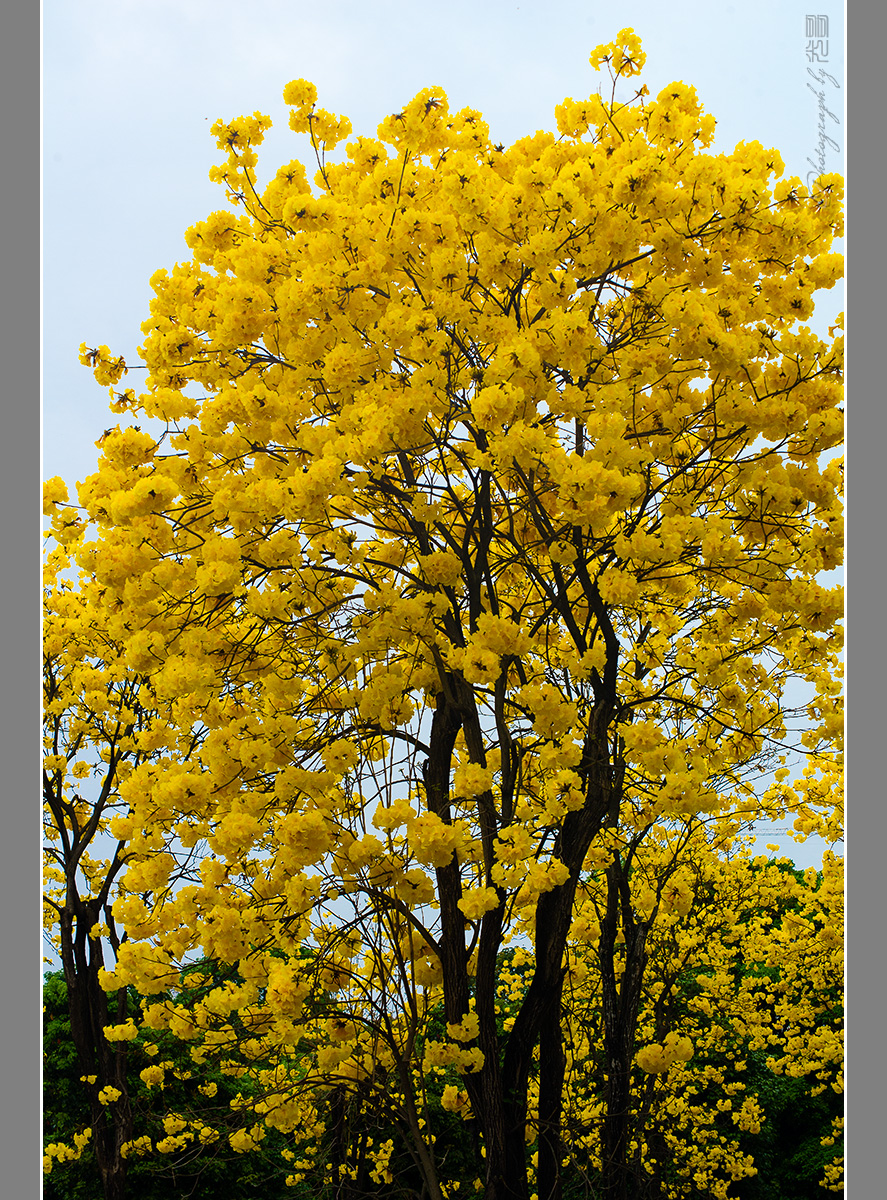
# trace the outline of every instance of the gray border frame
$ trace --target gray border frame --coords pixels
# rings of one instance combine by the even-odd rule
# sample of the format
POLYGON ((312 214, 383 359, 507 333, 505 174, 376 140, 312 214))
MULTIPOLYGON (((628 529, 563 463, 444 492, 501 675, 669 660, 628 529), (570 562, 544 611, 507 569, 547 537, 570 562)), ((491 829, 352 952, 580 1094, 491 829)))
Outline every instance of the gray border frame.
POLYGON ((39 819, 37 805, 29 802, 30 786, 36 786, 39 739, 40 557, 39 523, 40 367, 40 55, 41 5, 30 3, 4 8, 0 41, 0 110, 7 114, 2 126, 4 176, 0 266, 3 281, 0 356, 2 363, 2 438, 0 442, 0 520, 3 570, 0 582, 4 628, 0 661, 3 682, 0 739, 2 758, 3 836, 0 845, 0 901, 3 913, 0 1000, 3 1015, 0 1066, 4 1094, 2 1129, 3 1190, 8 1196, 39 1195, 41 1175, 41 1072, 38 1047, 42 1046, 41 996, 42 964, 39 819))
POLYGON ((847 15, 848 211, 852 218, 847 239, 848 280, 852 285, 852 302, 848 304, 848 555, 852 565, 847 592, 848 659, 847 902, 846 1183, 854 1200, 883 1194, 883 1081, 887 1063, 883 1025, 884 991, 884 851, 887 846, 884 770, 879 760, 885 741, 884 701, 885 641, 881 625, 884 603, 883 456, 887 438, 884 373, 880 353, 885 341, 884 292, 887 269, 883 231, 884 193, 882 170, 884 155, 884 48, 887 37, 887 11, 881 6, 856 4, 847 15))

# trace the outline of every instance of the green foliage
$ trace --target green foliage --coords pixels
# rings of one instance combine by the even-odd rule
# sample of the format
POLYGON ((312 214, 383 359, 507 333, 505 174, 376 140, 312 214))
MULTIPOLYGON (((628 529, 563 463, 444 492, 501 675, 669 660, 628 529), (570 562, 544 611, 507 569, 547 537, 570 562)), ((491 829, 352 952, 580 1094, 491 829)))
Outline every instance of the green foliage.
MULTIPOLYGON (((155 1154, 148 1158, 129 1157, 127 1191, 132 1200, 285 1200, 293 1200, 294 1192, 284 1185, 287 1164, 280 1154, 285 1139, 270 1129, 259 1153, 235 1154, 222 1138, 220 1142, 171 1157, 155 1154)), ((210 1099, 200 1093, 190 1075, 191 1063, 180 1040, 151 1033, 151 1041, 159 1047, 156 1056, 148 1055, 142 1035, 127 1048, 127 1084, 135 1119, 135 1136, 164 1137, 162 1118, 170 1111, 201 1117, 208 1123, 230 1115, 230 1099, 250 1086, 248 1080, 231 1078, 216 1071, 200 1081, 217 1083, 217 1094, 210 1099), (148 1088, 140 1077, 140 1070, 156 1061, 172 1061, 173 1069, 163 1090, 148 1088)), ((44 979, 44 1142, 67 1142, 90 1125, 88 1100, 80 1075, 67 1012, 67 991, 62 971, 48 973, 44 979)), ((44 1183, 44 1200, 96 1200, 101 1194, 100 1176, 92 1147, 88 1145, 78 1160, 56 1165, 44 1183)), ((130 988, 127 1000, 128 1015, 137 1015, 141 998, 130 988)))
MULTIPOLYGON (((821 1200, 823 1168, 842 1151, 840 1145, 822 1146, 842 1108, 842 1098, 828 1087, 815 1096, 812 1080, 778 1074, 767 1066, 765 1050, 745 1054, 746 1069, 740 1074, 747 1094, 759 1100, 765 1116, 759 1134, 739 1133, 740 1149, 753 1155, 759 1173, 734 1185, 735 1200, 821 1200)), ((291 1200, 334 1200, 341 1190, 324 1169, 326 1154, 296 1187, 286 1187, 285 1178, 291 1167, 282 1154, 290 1140, 270 1129, 259 1152, 237 1155, 222 1141, 173 1160, 161 1155, 129 1160, 128 1193, 135 1200, 291 1200)), ((349 1196, 411 1196, 421 1192, 421 1178, 402 1130, 373 1095, 330 1093, 324 1112, 326 1149, 337 1146, 340 1162, 359 1168, 349 1196), (391 1183, 372 1180, 368 1143, 376 1145, 392 1140, 391 1183)), ((152 1031, 158 1054, 148 1055, 142 1034, 129 1046, 127 1076, 138 1135, 163 1136, 162 1118, 170 1109, 218 1123, 235 1094, 250 1092, 249 1077, 232 1078, 217 1071, 200 1079, 217 1083, 217 1095, 210 1099, 202 1095, 191 1078, 176 1078, 174 1070, 188 1077, 192 1065, 179 1040, 152 1031), (156 1060, 174 1063, 164 1090, 146 1088, 138 1072, 156 1060)), ((44 984, 44 1141, 67 1141, 89 1125, 89 1111, 68 1023, 66 986, 61 972, 47 973, 44 984)), ((483 1170, 477 1124, 445 1109, 441 1102, 445 1086, 461 1083, 452 1066, 428 1077, 422 1116, 432 1134, 442 1180, 470 1186, 483 1170)), ((55 1166, 44 1187, 44 1200, 95 1200, 100 1193, 98 1170, 89 1146, 79 1160, 55 1166)), ((725 1072, 724 1088, 714 1088, 709 1098, 713 1107, 739 1075, 733 1056, 741 1047, 724 1045, 722 1056, 708 1058, 725 1072)), ((563 1200, 597 1200, 581 1172, 571 1165, 563 1174, 563 1200)), ((446 1035, 442 1005, 429 1024, 426 1036, 441 1039, 446 1035)), ((184 997, 220 979, 205 976, 183 980, 184 997)), ((679 1006, 698 990, 692 972, 686 972, 680 987, 679 1006)), ((130 989, 127 1012, 138 1013, 140 997, 130 989)), ((758 964, 745 964, 745 972, 756 976, 765 970, 758 964)), ((507 1019, 510 1009, 504 1002, 499 1020, 507 1019)))
POLYGON ((825 1165, 842 1153, 842 1145, 823 1146, 820 1140, 830 1134, 832 1121, 843 1113, 843 1098, 829 1088, 813 1096, 810 1079, 775 1074, 766 1066, 766 1052, 753 1052, 748 1055, 745 1082, 749 1093, 757 1098, 766 1114, 759 1134, 739 1136, 742 1149, 753 1154, 759 1172, 756 1176, 742 1181, 736 1188, 737 1200, 822 1200, 824 1193, 820 1183, 825 1165))
MULTIPOLYGON (((43 990, 44 1015, 43 1020, 43 1122, 44 1144, 70 1141, 74 1132, 80 1132, 90 1125, 87 1094, 80 1080, 75 1047, 71 1038, 67 1007, 67 991, 62 972, 58 971, 45 975, 43 990)), ((44 1182, 43 1200, 94 1200, 100 1193, 99 1177, 92 1152, 88 1147, 79 1160, 65 1165, 56 1165, 51 1176, 44 1182)))

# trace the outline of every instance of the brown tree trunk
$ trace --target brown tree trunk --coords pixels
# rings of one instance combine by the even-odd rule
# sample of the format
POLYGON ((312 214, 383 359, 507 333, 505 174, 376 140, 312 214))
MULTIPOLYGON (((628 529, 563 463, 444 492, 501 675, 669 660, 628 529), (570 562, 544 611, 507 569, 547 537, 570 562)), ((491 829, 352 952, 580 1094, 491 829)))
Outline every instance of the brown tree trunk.
MULTIPOLYGON (((114 1050, 104 1036, 104 1028, 109 1023, 108 998, 99 982, 99 972, 104 966, 101 942, 87 933, 99 920, 99 906, 78 899, 73 913, 70 902, 61 918, 62 965, 66 983, 69 1020, 79 1069, 84 1076, 95 1076, 95 1083, 88 1086, 94 1148, 101 1181, 104 1200, 126 1200, 126 1162, 121 1153, 122 1144, 132 1139, 133 1123, 126 1078, 126 1049, 114 1050), (120 1099, 104 1106, 98 1099, 100 1090, 110 1085, 121 1091, 120 1099)), ((118 1020, 125 1016, 125 991, 118 993, 118 1020)))
MULTIPOLYGON (((495 985, 496 955, 499 943, 496 925, 502 914, 487 913, 479 949, 477 1009, 481 1029, 480 1046, 485 1056, 482 1070, 465 1076, 464 1083, 481 1130, 486 1151, 484 1200, 529 1200, 526 1178, 526 1149, 521 1124, 518 1155, 509 1138, 499 1063, 499 1050, 495 1024, 495 985)), ((440 956, 443 977, 445 1021, 458 1024, 469 1011, 468 951, 465 942, 465 917, 457 905, 462 896, 459 869, 455 860, 436 870, 441 922, 440 956)), ((423 772, 428 807, 446 822, 450 823, 449 777, 456 737, 467 715, 465 687, 453 676, 447 677, 448 694, 440 693, 433 717, 428 755, 423 772)))
MULTIPOLYGON (((536 910, 535 967, 532 981, 508 1037, 501 1069, 495 1023, 495 973, 502 918, 499 910, 484 915, 478 955, 476 1002, 485 1059, 482 1071, 465 1077, 465 1085, 483 1135, 486 1154, 485 1200, 529 1200, 526 1135, 528 1085, 535 1046, 544 1040, 540 1085, 540 1118, 545 1131, 540 1144, 539 1200, 560 1200, 560 1179, 562 1094, 565 1068, 561 1024, 561 1001, 564 973, 564 954, 572 916, 576 889, 592 839, 618 807, 620 787, 610 762, 606 731, 613 705, 602 704, 597 710, 589 730, 582 767, 588 800, 582 810, 567 813, 552 851, 569 869, 568 881, 539 897, 536 910)), ((476 714, 463 682, 450 675, 438 699, 432 722, 429 751, 423 771, 428 807, 449 823, 449 774, 457 731, 465 725, 468 742, 476 714)), ((457 1024, 469 1010, 468 961, 458 865, 455 861, 437 870, 441 925, 441 957, 446 1021, 457 1024)))
POLYGON ((564 1081, 566 1061, 563 1045, 563 1033, 561 1017, 563 975, 553 998, 551 1017, 541 1025, 539 1048, 539 1143, 537 1177, 537 1193, 540 1200, 561 1200, 562 1193, 561 1172, 562 1147, 561 1134, 561 1123, 564 1081))
POLYGON ((647 959, 646 947, 647 924, 634 921, 631 910, 627 874, 617 855, 607 870, 607 910, 602 926, 598 953, 601 968, 606 1070, 605 1101, 601 1154, 602 1164, 601 1193, 607 1200, 637 1200, 641 1181, 638 1176, 638 1164, 629 1161, 629 1146, 632 1127, 631 1114, 631 1069, 644 971, 647 959), (620 984, 616 983, 615 958, 616 936, 621 922, 625 939, 625 962, 620 984))

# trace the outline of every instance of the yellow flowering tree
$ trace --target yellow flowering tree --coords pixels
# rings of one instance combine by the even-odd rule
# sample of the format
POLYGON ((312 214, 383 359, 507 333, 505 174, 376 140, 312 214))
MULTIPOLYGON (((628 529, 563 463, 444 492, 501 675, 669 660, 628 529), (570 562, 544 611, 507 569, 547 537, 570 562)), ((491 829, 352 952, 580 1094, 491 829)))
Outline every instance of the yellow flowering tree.
MULTIPOLYGON (((790 861, 753 857, 740 838, 713 830, 711 822, 688 817, 669 833, 635 847, 630 883, 630 908, 648 922, 647 953, 634 1046, 627 1140, 635 1196, 728 1198, 732 1183, 757 1175, 768 1156, 760 1134, 768 1113, 757 1093, 763 1075, 772 1091, 773 1076, 787 1075, 804 1081, 810 1099, 826 1091, 842 1095, 843 861, 827 850, 821 870, 793 871, 790 861)), ((605 1091, 594 1065, 606 1062, 606 1023, 602 1018, 602 976, 597 959, 606 907, 606 882, 591 873, 583 882, 568 953, 566 1149, 570 1169, 593 1184, 601 1175, 601 1125, 606 1120, 605 1091)), ((830 1161, 820 1182, 841 1191, 840 1161, 830 1161)), ((617 975, 625 969, 629 951, 623 939, 615 963, 617 975)), ((834 1131, 826 1130, 823 1145, 834 1143, 834 1131)), ((771 1179, 772 1195, 784 1193, 771 1179)))
POLYGON ((293 130, 308 135, 319 165, 312 184, 296 160, 259 190, 255 167, 267 118, 259 114, 214 126, 228 206, 187 231, 191 260, 157 273, 144 339, 144 390, 115 391, 126 365, 104 348, 81 353, 113 395, 112 408, 152 423, 107 430, 97 471, 78 491, 95 536, 77 542, 75 559, 125 625, 120 648, 165 748, 119 783, 139 837, 116 910, 130 935, 107 982, 162 994, 192 953, 236 965, 241 983, 213 992, 191 1013, 158 1003, 149 1015, 201 1044, 250 1031, 257 1057, 291 1047, 259 1122, 297 1130, 324 1087, 397 1096, 430 1195, 447 1191, 421 1113, 430 1071, 454 1069, 445 1104, 477 1122, 480 1183, 488 1200, 526 1200, 530 1190, 527 1142, 539 1138, 533 1190, 556 1200, 561 1188, 565 953, 584 874, 600 869, 606 882, 597 960, 603 988, 605 1105, 601 1147, 604 1195, 630 1195, 630 1095, 650 920, 631 906, 631 846, 688 817, 741 825, 778 803, 758 799, 754 780, 793 750, 824 763, 839 737, 839 593, 817 579, 840 562, 840 464, 830 453, 842 438, 840 317, 825 340, 808 327, 815 292, 840 278, 841 179, 783 180, 780 155, 753 142, 710 155, 714 122, 685 83, 616 99, 645 56, 630 29, 591 56, 612 73, 613 93, 557 106, 557 130, 494 146, 479 112, 451 112, 441 88, 428 88, 333 160, 351 125, 317 107, 314 86, 298 80, 284 90, 293 130), (506 1030, 496 1007, 502 949, 528 943, 532 977, 506 1030), (443 998, 446 1040, 425 1036, 434 988, 443 998), (313 1014, 317 984, 339 1017, 326 1025, 313 1014), (202 859, 190 880, 170 886, 187 854, 202 859), (304 947, 313 947, 319 976, 304 971, 304 947))
POLYGON ((94 589, 76 590, 68 577, 72 563, 65 547, 82 537, 83 524, 68 505, 62 481, 52 480, 45 489, 45 509, 53 519, 54 548, 47 557, 44 593, 44 741, 43 784, 44 930, 50 947, 59 958, 66 983, 70 1026, 82 1082, 90 1099, 91 1127, 78 1135, 75 1147, 51 1143, 43 1164, 49 1172, 55 1159, 77 1158, 92 1137, 105 1198, 115 1200, 125 1195, 126 1164, 120 1149, 132 1136, 132 1116, 126 1082, 126 1041, 112 1044, 103 1032, 112 1020, 125 1012, 125 989, 110 998, 100 984, 100 973, 120 944, 120 930, 111 910, 126 861, 125 841, 111 833, 114 822, 120 820, 119 782, 140 762, 137 742, 140 722, 138 684, 124 668, 114 669, 116 646, 104 627, 94 589))

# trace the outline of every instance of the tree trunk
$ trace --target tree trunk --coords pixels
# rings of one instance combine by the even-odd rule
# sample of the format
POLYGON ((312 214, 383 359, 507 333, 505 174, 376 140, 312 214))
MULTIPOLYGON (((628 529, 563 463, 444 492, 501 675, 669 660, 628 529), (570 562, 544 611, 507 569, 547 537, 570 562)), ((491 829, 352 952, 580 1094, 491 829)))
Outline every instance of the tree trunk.
MULTIPOLYGON (((602 705, 592 722, 586 742, 583 766, 587 798, 583 809, 566 814, 552 851, 570 870, 566 882, 540 896, 536 908, 535 969, 530 986, 508 1036, 501 1071, 495 1023, 495 965, 500 942, 501 911, 484 914, 478 955, 477 1004, 485 1062, 481 1071, 465 1077, 465 1085, 484 1138, 486 1153, 485 1200, 529 1200, 526 1135, 528 1083, 536 1045, 544 1041, 540 1081, 540 1120, 543 1130, 540 1143, 539 1200, 560 1200, 561 1116, 565 1066, 561 1025, 561 999, 564 975, 563 958, 572 917, 576 889, 593 837, 618 808, 620 788, 609 759, 606 730, 612 706, 602 705)), ((449 675, 446 692, 439 693, 430 734, 429 754, 423 770, 428 808, 449 823, 449 773, 458 730, 466 725, 466 741, 471 741, 472 701, 462 682, 449 675)), ((469 1010, 468 952, 465 943, 465 919, 457 904, 462 897, 459 870, 456 861, 437 869, 445 1014, 447 1022, 458 1023, 469 1010)))
POLYGON ((562 1143, 561 1132, 562 1100, 566 1061, 563 1045, 563 1034, 561 1014, 563 974, 552 1004, 553 1010, 549 1019, 543 1022, 540 1032, 539 1076, 539 1144, 537 1178, 537 1193, 540 1200, 561 1200, 562 1191, 561 1176, 562 1143))
POLYGON ((601 1154, 602 1165, 601 1194, 608 1200, 636 1200, 641 1182, 638 1176, 637 1163, 630 1163, 628 1154, 632 1127, 631 1112, 631 1069, 643 977, 647 958, 645 945, 648 926, 643 922, 635 922, 631 910, 627 874, 617 855, 607 870, 607 910, 602 926, 598 953, 601 968, 606 1070, 605 1101, 601 1154), (616 982, 615 949, 620 913, 625 940, 625 962, 619 987, 616 982))
MULTIPOLYGON (((69 1020, 79 1068, 83 1075, 95 1077, 95 1082, 88 1087, 95 1153, 105 1200, 126 1200, 126 1161, 121 1154, 122 1145, 133 1138, 133 1122, 126 1078, 126 1049, 114 1050, 104 1037, 104 1028, 109 1023, 108 998, 99 982, 99 972, 104 966, 101 942, 87 933, 100 919, 97 905, 78 900, 74 913, 67 907, 61 919, 62 964, 66 983, 69 1020), (100 1090, 111 1085, 121 1092, 119 1099, 104 1106, 98 1099, 100 1090)), ((125 1014, 125 991, 118 993, 118 1018, 122 1020, 125 1014)))

